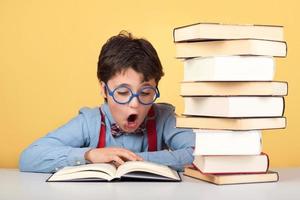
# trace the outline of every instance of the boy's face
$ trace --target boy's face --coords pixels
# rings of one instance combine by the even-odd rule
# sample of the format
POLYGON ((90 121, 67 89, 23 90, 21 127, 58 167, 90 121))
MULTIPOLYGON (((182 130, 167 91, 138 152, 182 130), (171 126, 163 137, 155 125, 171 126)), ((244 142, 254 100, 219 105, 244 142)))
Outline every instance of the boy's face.
MULTIPOLYGON (((147 115, 151 105, 142 105, 135 96, 129 103, 124 104, 120 104, 114 101, 113 97, 109 95, 105 88, 105 84, 101 82, 101 88, 103 96, 107 98, 107 102, 110 109, 112 115, 114 119, 121 129, 126 132, 134 132, 141 124, 144 120, 147 115)), ((131 68, 129 68, 126 70, 121 72, 112 77, 107 83, 107 85, 111 91, 120 86, 125 86, 131 89, 132 93, 137 93, 142 88, 146 86, 151 86, 155 88, 156 87, 156 83, 154 79, 152 79, 146 82, 143 82, 144 76, 140 73, 138 73, 131 68)))

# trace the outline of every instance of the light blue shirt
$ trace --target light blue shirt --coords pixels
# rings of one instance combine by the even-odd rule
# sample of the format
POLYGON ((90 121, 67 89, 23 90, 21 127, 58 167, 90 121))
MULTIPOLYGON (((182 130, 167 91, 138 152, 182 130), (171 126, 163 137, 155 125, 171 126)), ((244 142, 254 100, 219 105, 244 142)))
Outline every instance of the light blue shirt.
MULTIPOLYGON (((81 108, 77 116, 64 125, 36 141, 23 151, 20 157, 19 165, 20 171, 41 172, 54 172, 65 166, 72 166, 86 164, 87 162, 84 157, 85 152, 93 148, 97 148, 101 119, 99 108, 81 108)), ((139 155, 145 160, 158 163, 169 166, 179 171, 183 170, 184 165, 191 164, 194 158, 193 151, 195 144, 195 134, 189 129, 180 129, 175 127, 175 118, 174 107, 168 104, 153 104, 155 113, 157 136, 157 151, 153 152, 147 152, 148 147, 147 134, 142 135, 134 134, 124 134, 118 137, 111 136, 110 124, 115 123, 107 104, 103 104, 101 108, 105 116, 106 132, 106 147, 120 147, 125 148, 139 155)))

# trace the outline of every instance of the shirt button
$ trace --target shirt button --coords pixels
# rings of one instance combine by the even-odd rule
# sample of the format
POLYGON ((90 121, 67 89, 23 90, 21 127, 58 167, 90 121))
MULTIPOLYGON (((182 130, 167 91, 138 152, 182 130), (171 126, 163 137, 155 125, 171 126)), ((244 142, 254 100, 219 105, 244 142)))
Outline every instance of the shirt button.
POLYGON ((76 164, 79 165, 82 163, 80 161, 76 161, 76 164))

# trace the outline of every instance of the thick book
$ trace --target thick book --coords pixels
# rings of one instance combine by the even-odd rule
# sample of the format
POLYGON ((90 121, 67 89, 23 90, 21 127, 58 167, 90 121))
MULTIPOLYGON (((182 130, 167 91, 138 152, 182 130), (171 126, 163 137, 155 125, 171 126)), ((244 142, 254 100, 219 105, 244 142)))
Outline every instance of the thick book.
POLYGON ((242 96, 230 96, 226 97, 183 97, 184 101, 184 115, 199 116, 222 117, 278 117, 283 116, 284 112, 284 97, 262 97, 252 96, 248 97, 242 96))
POLYGON ((252 39, 241 39, 239 40, 227 40, 213 41, 193 42, 175 43, 176 53, 176 58, 190 58, 199 57, 220 56, 225 56, 244 55, 263 56, 286 57, 287 51, 287 46, 286 42, 272 41, 252 39))
POLYGON ((284 39, 283 26, 271 25, 249 25, 231 24, 209 23, 195 23, 197 24, 192 24, 175 28, 173 31, 173 36, 174 42, 191 41, 208 40, 231 39, 241 39, 252 38, 270 40, 283 41, 284 39))
POLYGON ((198 130, 194 130, 196 135, 194 155, 257 155, 261 154, 262 150, 262 139, 261 130, 241 131, 212 130, 198 130))
POLYGON ((228 174, 224 175, 204 174, 202 173, 198 170, 190 168, 185 168, 184 173, 185 176, 187 176, 200 180, 218 185, 239 184, 260 183, 274 182, 278 182, 279 178, 279 176, 277 172, 271 171, 266 172, 268 173, 254 174, 228 174))
POLYGON ((204 156, 202 155, 196 155, 194 159, 193 164, 199 171, 205 174, 226 174, 249 173, 267 173, 269 166, 269 157, 265 154, 261 154, 259 155, 213 155, 204 156))
POLYGON ((286 126, 286 119, 285 117, 265 118, 228 118, 206 117, 197 117, 177 116, 176 119, 176 127, 181 128, 205 129, 224 130, 256 130, 279 129, 284 129, 286 126))
POLYGON ((184 68, 184 81, 270 81, 274 79, 275 71, 275 61, 273 57, 269 56, 215 56, 211 57, 200 57, 188 59, 183 60, 184 68))
POLYGON ((150 162, 142 161, 128 161, 116 168, 113 164, 103 163, 93 164, 89 164, 77 166, 71 166, 65 167, 53 174, 46 182, 77 182, 100 181, 178 181, 182 181, 177 171, 173 170, 166 166, 150 162))
POLYGON ((195 82, 180 82, 180 95, 183 96, 286 96, 288 93, 288 82, 272 81, 199 81, 195 82))

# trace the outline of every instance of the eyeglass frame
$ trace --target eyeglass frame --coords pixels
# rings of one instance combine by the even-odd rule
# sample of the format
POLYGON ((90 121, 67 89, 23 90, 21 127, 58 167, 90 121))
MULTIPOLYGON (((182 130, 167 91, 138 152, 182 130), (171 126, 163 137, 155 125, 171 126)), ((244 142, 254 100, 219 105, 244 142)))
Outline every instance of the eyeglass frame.
POLYGON ((113 99, 116 103, 123 105, 131 102, 134 97, 136 97, 141 104, 144 105, 152 105, 156 100, 156 99, 160 97, 160 93, 158 88, 156 85, 155 87, 151 86, 146 86, 141 89, 147 88, 150 88, 155 90, 156 97, 155 95, 155 97, 151 103, 146 104, 141 101, 139 97, 140 93, 141 90, 140 90, 136 93, 133 92, 130 87, 129 87, 125 85, 121 85, 117 87, 112 90, 110 89, 106 83, 105 82, 104 87, 107 89, 108 93, 113 99), (126 88, 130 91, 131 95, 127 102, 120 102, 115 99, 114 94, 117 89, 122 88, 120 87, 124 87, 126 88))

